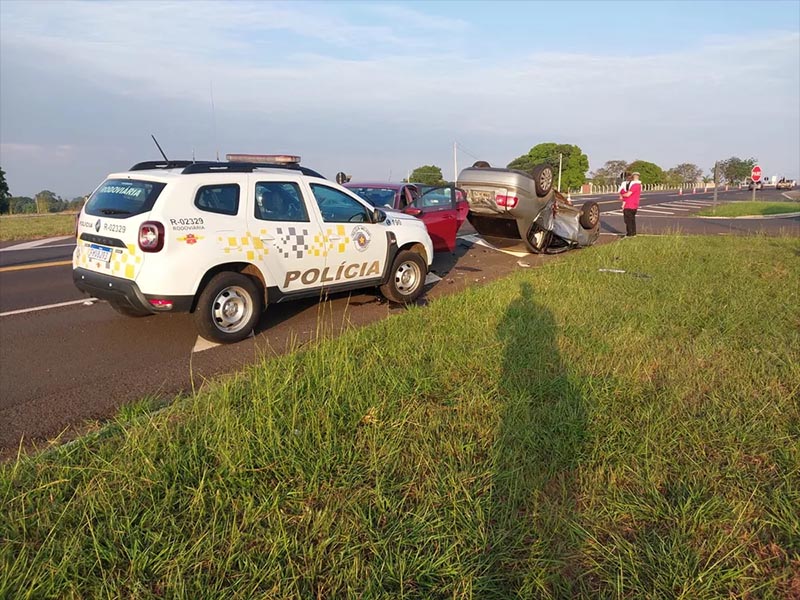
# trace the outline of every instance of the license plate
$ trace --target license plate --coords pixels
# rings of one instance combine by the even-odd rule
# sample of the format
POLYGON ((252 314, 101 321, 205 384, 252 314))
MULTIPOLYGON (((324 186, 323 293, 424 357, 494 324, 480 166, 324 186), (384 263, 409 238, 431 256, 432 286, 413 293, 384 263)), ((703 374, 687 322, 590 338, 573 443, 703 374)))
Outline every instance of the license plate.
POLYGON ((88 253, 89 260, 94 260, 107 263, 110 262, 112 250, 111 248, 95 244, 91 244, 89 248, 89 255, 88 253))
POLYGON ((490 191, 473 190, 472 192, 473 200, 480 202, 491 202, 494 198, 494 193, 490 191))

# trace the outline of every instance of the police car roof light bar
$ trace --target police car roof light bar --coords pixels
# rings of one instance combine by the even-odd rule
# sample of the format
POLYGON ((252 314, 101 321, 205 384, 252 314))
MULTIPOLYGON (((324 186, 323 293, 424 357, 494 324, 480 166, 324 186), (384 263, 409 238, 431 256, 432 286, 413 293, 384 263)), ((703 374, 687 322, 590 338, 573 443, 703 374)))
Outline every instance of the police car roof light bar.
POLYGON ((226 160, 230 162, 245 163, 257 163, 266 164, 264 163, 274 164, 278 163, 285 164, 299 164, 301 161, 301 156, 281 154, 267 154, 263 155, 253 154, 232 154, 226 154, 226 160))

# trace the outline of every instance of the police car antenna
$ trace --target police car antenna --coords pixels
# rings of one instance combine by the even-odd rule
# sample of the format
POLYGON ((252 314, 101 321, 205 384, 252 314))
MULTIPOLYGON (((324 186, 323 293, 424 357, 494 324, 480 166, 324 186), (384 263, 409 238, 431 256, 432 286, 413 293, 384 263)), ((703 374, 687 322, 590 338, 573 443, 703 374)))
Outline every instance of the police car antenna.
POLYGON ((217 141, 217 128, 216 121, 214 100, 213 93, 213 79, 210 83, 210 96, 212 116, 212 120, 214 141, 214 145, 216 148, 216 159, 219 163, 219 153, 217 141))
POLYGON ((153 134, 151 134, 151 137, 159 150, 165 161, 169 162, 169 160, 167 157, 153 134))

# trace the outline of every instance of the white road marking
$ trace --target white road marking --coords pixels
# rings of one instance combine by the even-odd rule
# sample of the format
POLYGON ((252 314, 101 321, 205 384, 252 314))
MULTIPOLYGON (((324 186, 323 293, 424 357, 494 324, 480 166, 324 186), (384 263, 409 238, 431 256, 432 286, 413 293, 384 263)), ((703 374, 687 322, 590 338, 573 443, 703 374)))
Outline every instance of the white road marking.
POLYGON ((661 205, 656 205, 656 206, 669 208, 671 210, 684 211, 688 211, 691 209, 689 208, 682 208, 676 205, 668 204, 659 204, 661 205))
POLYGON ((653 210, 651 206, 647 208, 640 208, 639 207, 638 212, 649 212, 657 214, 661 214, 672 215, 676 213, 668 211, 664 209, 653 210))
POLYGON ((426 277, 425 281, 425 285, 429 285, 437 282, 442 280, 442 278, 431 272, 429 272, 426 277))
POLYGON ((691 206, 707 206, 713 204, 712 202, 693 200, 686 200, 679 202, 679 204, 691 206))
MULTIPOLYGON (((72 236, 61 236, 55 237, 26 242, 3 248, 0 248, 0 252, 26 250, 38 248, 52 242, 65 240, 74 237, 72 236)), ((63 244, 61 245, 51 247, 59 247, 73 245, 71 244, 63 244)))
POLYGON ((202 337, 198 336, 192 350, 192 353, 199 352, 213 348, 221 345, 221 344, 209 341, 202 337))
POLYGON ((2 317, 28 313, 46 310, 79 304, 85 304, 88 302, 94 303, 100 299, 92 297, 93 298, 65 302, 35 307, 4 312, 0 313, 0 317, 2 317))
MULTIPOLYGON (((217 347, 222 345, 222 344, 210 341, 200 336, 198 336, 195 343, 191 353, 200 352, 217 347)), ((246 339, 254 338, 255 336, 254 330, 253 332, 252 330, 246 339)))
POLYGON ((510 250, 496 247, 485 240, 477 234, 469 234, 458 237, 474 244, 483 246, 493 250, 499 251, 519 258, 529 256, 530 252, 525 251, 525 252, 510 250))

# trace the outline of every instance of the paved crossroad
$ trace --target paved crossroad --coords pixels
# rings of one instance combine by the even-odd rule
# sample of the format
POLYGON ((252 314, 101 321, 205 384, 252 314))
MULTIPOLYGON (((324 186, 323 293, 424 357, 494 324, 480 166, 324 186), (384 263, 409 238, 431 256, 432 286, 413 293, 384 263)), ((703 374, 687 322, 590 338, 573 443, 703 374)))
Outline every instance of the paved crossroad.
MULTIPOLYGON (((667 215, 670 216, 690 212, 695 212, 713 205, 713 201, 707 200, 700 200, 683 199, 679 200, 650 204, 645 207, 640 206, 636 214, 645 214, 649 216, 667 215)), ((604 213, 608 215, 623 215, 622 210, 620 209, 604 213)))

